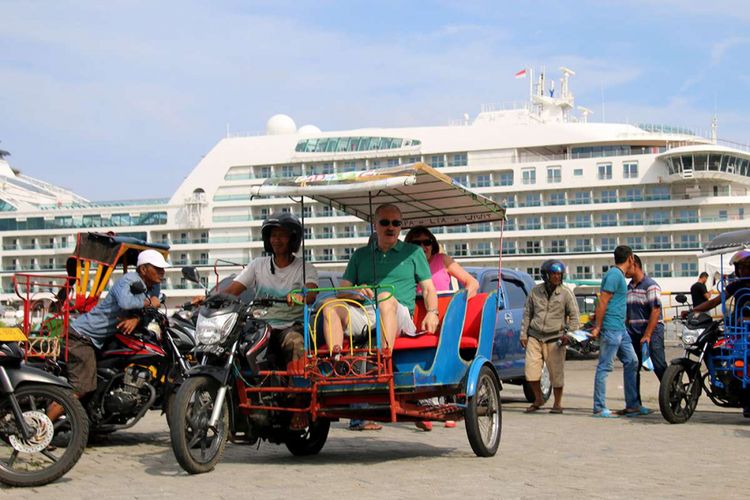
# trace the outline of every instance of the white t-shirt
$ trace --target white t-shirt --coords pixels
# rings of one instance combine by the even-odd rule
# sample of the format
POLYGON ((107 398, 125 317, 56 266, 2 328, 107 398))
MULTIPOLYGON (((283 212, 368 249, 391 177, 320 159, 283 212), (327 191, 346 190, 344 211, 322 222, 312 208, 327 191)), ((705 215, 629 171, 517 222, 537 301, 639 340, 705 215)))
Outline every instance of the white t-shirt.
MULTIPOLYGON (((240 283, 249 289, 255 289, 255 296, 259 298, 271 297, 276 298, 284 298, 293 290, 300 289, 304 287, 302 267, 304 260, 296 256, 292 263, 284 268, 279 268, 274 261, 274 273, 271 272, 271 256, 265 256, 254 259, 234 280, 240 283)), ((264 319, 275 328, 285 328, 290 326, 295 322, 303 322, 304 306, 294 304, 291 308, 285 304, 273 304, 269 309, 264 319)), ((313 264, 305 263, 305 278, 307 283, 313 283, 317 285, 318 276, 313 264)))

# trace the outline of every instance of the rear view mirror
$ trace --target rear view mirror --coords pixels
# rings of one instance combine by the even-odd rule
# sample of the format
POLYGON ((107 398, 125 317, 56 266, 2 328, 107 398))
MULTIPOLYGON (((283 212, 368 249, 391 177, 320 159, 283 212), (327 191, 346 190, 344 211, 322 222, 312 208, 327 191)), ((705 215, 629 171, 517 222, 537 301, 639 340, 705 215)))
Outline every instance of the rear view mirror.
POLYGON ((187 266, 182 268, 182 276, 187 280, 195 283, 200 284, 199 274, 196 268, 191 266, 187 266))
POLYGON ((675 296, 675 300, 679 303, 684 305, 685 304, 687 303, 687 298, 685 294, 679 294, 675 296))
POLYGON ((134 295, 142 294, 146 292, 147 290, 146 286, 142 281, 138 280, 139 281, 133 282, 130 286, 130 292, 134 295))

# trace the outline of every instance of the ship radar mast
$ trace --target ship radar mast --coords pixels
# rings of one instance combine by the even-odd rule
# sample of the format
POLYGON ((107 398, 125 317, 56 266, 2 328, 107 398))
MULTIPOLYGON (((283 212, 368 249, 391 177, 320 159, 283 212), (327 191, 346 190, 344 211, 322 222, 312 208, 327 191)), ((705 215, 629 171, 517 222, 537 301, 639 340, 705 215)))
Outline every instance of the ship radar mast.
MULTIPOLYGON (((543 68, 540 73, 536 85, 530 84, 530 100, 532 109, 539 119, 546 122, 549 121, 568 122, 570 118, 569 114, 574 107, 574 97, 569 86, 569 77, 575 75, 574 71, 566 67, 559 67, 562 74, 559 86, 559 90, 556 95, 554 80, 550 80, 549 89, 545 90, 545 72, 543 68)), ((588 109, 584 119, 591 113, 588 109)))

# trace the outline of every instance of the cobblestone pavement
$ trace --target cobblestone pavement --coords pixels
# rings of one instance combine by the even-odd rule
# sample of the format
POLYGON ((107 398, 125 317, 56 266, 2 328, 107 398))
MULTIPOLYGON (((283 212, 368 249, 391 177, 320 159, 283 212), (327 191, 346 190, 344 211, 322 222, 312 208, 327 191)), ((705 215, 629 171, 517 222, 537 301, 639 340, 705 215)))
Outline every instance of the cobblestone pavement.
MULTIPOLYGON (((166 423, 154 412, 130 431, 116 433, 89 448, 75 468, 57 483, 30 490, 0 487, 0 499, 58 498, 109 498, 408 498, 639 497, 740 497, 746 486, 745 456, 750 442, 750 420, 743 419, 739 411, 716 408, 704 397, 694 418, 685 425, 668 425, 658 412, 656 377, 645 373, 643 384, 643 403, 656 410, 652 415, 636 418, 592 419, 590 413, 595 361, 569 361, 566 366, 565 415, 522 413, 528 404, 518 386, 506 385, 503 392, 503 437, 498 455, 484 460, 473 455, 462 422, 453 430, 438 425, 428 434, 406 424, 389 425, 379 432, 351 432, 337 422, 321 455, 303 459, 292 457, 282 445, 245 446, 228 445, 224 460, 209 474, 188 477, 177 465, 170 447, 166 423)), ((608 379, 609 407, 623 407, 622 373, 618 366, 608 379)))

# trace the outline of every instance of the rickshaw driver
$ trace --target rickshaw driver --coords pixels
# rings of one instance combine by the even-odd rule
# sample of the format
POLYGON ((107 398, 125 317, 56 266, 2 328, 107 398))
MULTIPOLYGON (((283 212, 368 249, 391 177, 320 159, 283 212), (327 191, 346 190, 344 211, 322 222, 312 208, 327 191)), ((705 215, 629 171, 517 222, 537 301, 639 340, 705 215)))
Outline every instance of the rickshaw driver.
MULTIPOLYGON (((741 250, 734 255, 730 261, 735 268, 735 275, 737 279, 728 284, 724 289, 726 300, 742 291, 734 305, 734 310, 747 319, 750 314, 750 250, 741 250)), ((715 297, 701 304, 693 309, 693 312, 706 312, 720 305, 722 299, 720 294, 715 297)), ((742 390, 742 396, 743 416, 750 419, 750 387, 742 390)))
MULTIPOLYGON (((128 272, 116 281, 105 298, 100 301, 93 309, 74 320, 69 327, 67 346, 68 352, 67 370, 70 383, 75 390, 75 394, 79 399, 96 389, 96 351, 102 348, 108 339, 116 334, 118 330, 127 335, 133 332, 139 322, 139 318, 124 318, 128 313, 148 307, 157 308, 161 306, 158 296, 160 292, 160 285, 165 273, 165 269, 171 266, 158 251, 150 249, 139 252, 135 272, 128 272), (145 284, 147 292, 135 294, 131 291, 131 285, 139 281, 145 284)), ((53 402, 46 411, 53 422, 62 414, 63 408, 53 402)))
MULTIPOLYGON (((340 287, 386 284, 394 287, 392 297, 390 291, 379 292, 378 305, 381 319, 384 345, 392 348, 399 333, 414 334, 416 330, 412 317, 415 305, 417 283, 421 286, 427 312, 420 326, 423 331, 435 332, 439 323, 437 294, 431 278, 431 272, 424 253, 420 247, 398 240, 402 224, 400 208, 391 204, 383 204, 375 210, 375 227, 377 238, 374 243, 357 249, 352 256, 340 281, 340 287)), ((333 356, 337 356, 341 351, 344 338, 344 332, 348 330, 350 317, 352 335, 358 337, 366 334, 368 323, 374 332, 375 313, 373 308, 367 308, 367 313, 359 306, 348 304, 334 304, 324 310, 324 336, 333 356)), ((361 288, 355 293, 347 291, 338 293, 338 297, 362 300, 362 295, 372 300, 374 293, 370 288, 361 288)))
MULTIPOLYGON (((301 296, 293 297, 298 303, 294 303, 291 291, 303 287, 303 259, 296 258, 294 254, 299 251, 304 232, 301 224, 297 218, 288 213, 271 214, 262 224, 261 231, 264 248, 272 256, 262 256, 255 259, 221 292, 238 296, 248 288, 255 289, 255 297, 286 297, 288 306, 273 304, 263 318, 272 328, 271 344, 274 351, 283 355, 282 367, 286 368, 288 363, 304 357, 303 319, 304 306, 298 304, 303 300, 301 296)), ((317 288, 317 270, 310 264, 304 262, 305 288, 317 288)), ((309 291, 304 300, 310 305, 314 302, 317 294, 309 291)), ((203 301, 205 297, 196 297, 192 302, 196 304, 203 301)))

